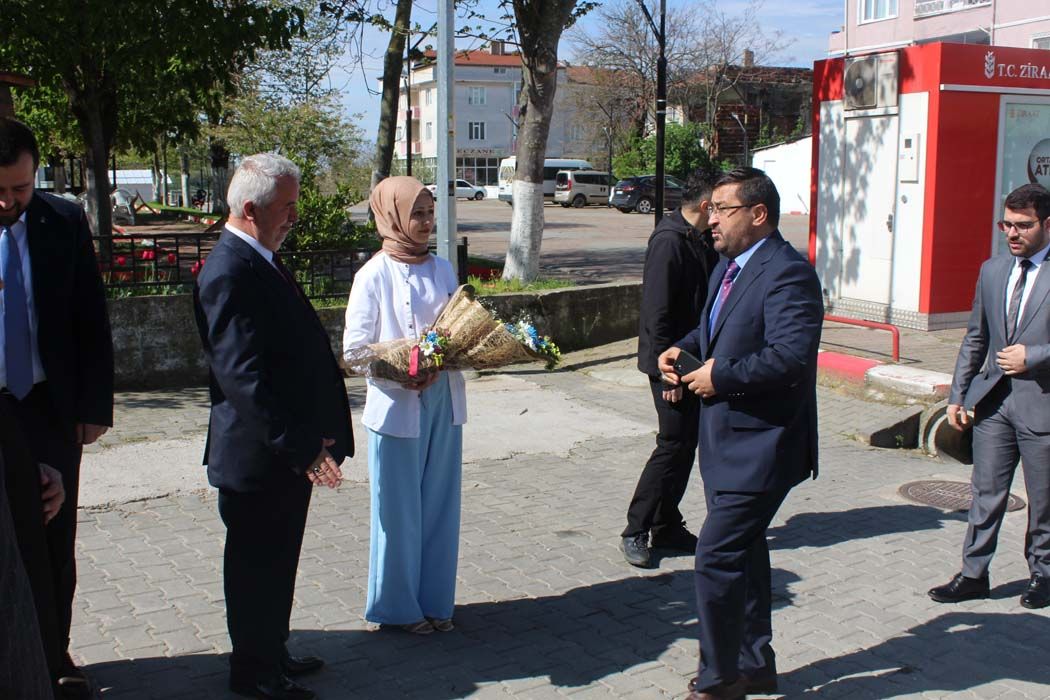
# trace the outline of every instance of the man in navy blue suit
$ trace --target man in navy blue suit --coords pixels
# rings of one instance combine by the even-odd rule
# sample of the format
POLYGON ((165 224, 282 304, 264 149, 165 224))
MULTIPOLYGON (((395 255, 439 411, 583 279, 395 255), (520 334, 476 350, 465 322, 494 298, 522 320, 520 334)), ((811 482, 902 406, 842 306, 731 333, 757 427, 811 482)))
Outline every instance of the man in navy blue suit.
POLYGON ((724 257, 712 274, 707 303, 699 327, 661 355, 657 363, 668 384, 682 383, 700 397, 700 465, 708 511, 698 539, 695 567, 701 657, 698 676, 690 683, 690 700, 713 700, 776 691, 775 655, 772 648, 770 560, 765 531, 791 488, 817 472, 816 362, 823 317, 822 291, 812 266, 783 239, 778 230, 780 198, 772 181, 760 169, 742 168, 727 173, 715 184, 710 220, 715 249, 724 257), (702 361, 702 366, 679 377, 673 367, 683 349, 702 361))
POLYGON ((297 218, 300 170, 288 159, 268 153, 245 158, 231 180, 227 200, 231 211, 226 227, 198 277, 195 293, 196 322, 211 372, 211 414, 205 456, 210 483, 219 489, 218 508, 227 531, 224 555, 224 584, 228 627, 232 643, 230 689, 237 694, 279 700, 309 700, 315 694, 290 678, 320 669, 324 662, 316 657, 293 657, 286 648, 297 568, 313 484, 335 487, 341 481, 340 463, 354 452, 349 407, 341 373, 324 326, 277 253, 297 218))

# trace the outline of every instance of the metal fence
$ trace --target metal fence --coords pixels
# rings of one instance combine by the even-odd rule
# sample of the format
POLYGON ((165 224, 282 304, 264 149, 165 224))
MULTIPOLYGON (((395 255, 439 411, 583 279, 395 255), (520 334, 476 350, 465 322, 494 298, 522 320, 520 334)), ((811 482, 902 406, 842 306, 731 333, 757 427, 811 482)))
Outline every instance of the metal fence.
MULTIPOLYGON (((151 235, 116 235, 97 237, 95 241, 100 270, 108 295, 114 298, 148 295, 184 294, 192 291, 195 278, 218 239, 220 233, 171 233, 151 235)), ((312 299, 347 298, 356 271, 372 256, 373 251, 360 249, 299 251, 281 252, 282 260, 293 272, 308 297, 312 299)), ((461 284, 467 280, 467 237, 461 237, 457 245, 457 260, 461 284)))

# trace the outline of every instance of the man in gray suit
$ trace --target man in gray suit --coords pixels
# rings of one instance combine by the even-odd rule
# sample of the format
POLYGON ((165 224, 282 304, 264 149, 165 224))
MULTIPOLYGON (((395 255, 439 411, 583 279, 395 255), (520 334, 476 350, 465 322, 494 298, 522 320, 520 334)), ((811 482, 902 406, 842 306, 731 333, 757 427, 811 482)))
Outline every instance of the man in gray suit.
POLYGON ((1006 508, 1009 489, 1020 458, 1029 502, 1025 551, 1031 575, 1029 586, 1020 599, 1021 606, 1032 609, 1050 606, 1050 306, 1046 302, 1050 287, 1050 263, 1046 262, 1050 241, 1050 191, 1036 184, 1020 186, 1006 198, 1004 217, 997 225, 1005 235, 1011 255, 996 256, 982 264, 967 331, 957 361, 947 411, 948 422, 960 431, 971 421, 967 411, 972 408, 974 465, 971 480, 973 497, 963 549, 963 570, 945 585, 930 589, 929 596, 937 602, 952 603, 989 596, 988 570, 1006 508))

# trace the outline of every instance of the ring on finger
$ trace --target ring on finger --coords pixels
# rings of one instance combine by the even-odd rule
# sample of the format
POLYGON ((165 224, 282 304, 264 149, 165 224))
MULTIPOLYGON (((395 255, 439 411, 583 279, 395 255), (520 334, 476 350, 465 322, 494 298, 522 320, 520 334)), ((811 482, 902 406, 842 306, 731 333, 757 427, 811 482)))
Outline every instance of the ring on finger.
POLYGON ((322 467, 320 466, 316 466, 312 467, 312 473, 315 475, 320 475, 322 471, 322 467))

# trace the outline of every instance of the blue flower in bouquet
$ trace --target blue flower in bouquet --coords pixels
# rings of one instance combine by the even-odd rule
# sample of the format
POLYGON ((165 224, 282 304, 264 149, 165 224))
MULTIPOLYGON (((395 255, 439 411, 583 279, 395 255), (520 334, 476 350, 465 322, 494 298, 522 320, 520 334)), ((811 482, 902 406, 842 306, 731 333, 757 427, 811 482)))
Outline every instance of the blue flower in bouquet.
POLYGON ((448 344, 449 340, 449 336, 439 329, 432 329, 423 334, 417 344, 418 349, 422 355, 431 359, 435 366, 440 367, 443 361, 444 351, 448 344))
POLYGON ((559 349, 548 336, 541 336, 528 318, 524 318, 515 323, 504 323, 505 327, 509 333, 530 350, 547 358, 547 369, 552 369, 560 360, 561 353, 559 349))

